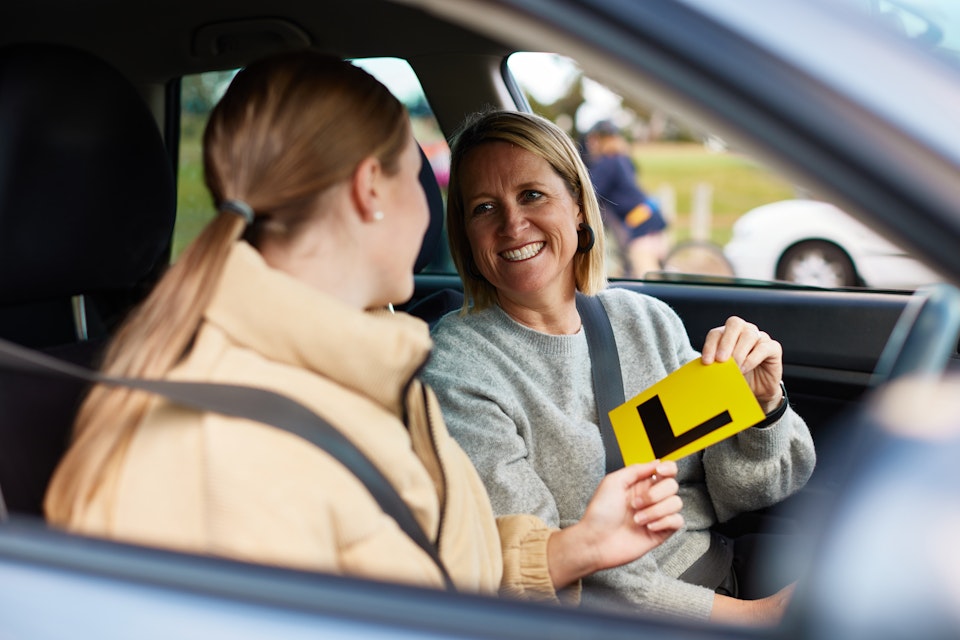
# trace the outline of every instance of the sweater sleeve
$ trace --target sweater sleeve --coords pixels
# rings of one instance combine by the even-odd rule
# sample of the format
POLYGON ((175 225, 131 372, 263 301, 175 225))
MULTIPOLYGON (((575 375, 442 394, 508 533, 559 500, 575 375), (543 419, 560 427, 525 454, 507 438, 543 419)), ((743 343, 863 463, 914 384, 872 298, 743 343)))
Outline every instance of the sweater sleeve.
POLYGON ((497 518, 497 523, 500 534, 504 568, 500 591, 503 595, 525 599, 578 604, 580 600, 581 586, 579 581, 559 591, 555 590, 549 571, 547 548, 548 541, 555 529, 547 527, 537 517, 526 515, 510 515, 497 518))
POLYGON ((483 479, 495 514, 533 514, 554 528, 560 525, 557 505, 551 492, 528 460, 529 451, 524 439, 502 403, 508 401, 501 395, 494 397, 490 390, 498 388, 499 384, 487 379, 489 372, 479 370, 471 352, 481 340, 474 336, 464 335, 468 331, 453 329, 434 333, 437 347, 423 376, 437 394, 448 430, 467 454, 483 479))
POLYGON ((582 605, 586 607, 618 608, 630 612, 661 616, 669 616, 686 619, 708 620, 711 614, 715 593, 710 589, 688 583, 668 575, 658 566, 653 554, 648 553, 630 564, 602 571, 584 579, 582 605))
POLYGON ((778 503, 803 487, 813 472, 816 456, 812 437, 804 420, 789 407, 782 417, 772 425, 746 429, 733 437, 711 446, 703 452, 702 461, 708 490, 719 520, 724 522, 743 512, 764 508, 778 503))

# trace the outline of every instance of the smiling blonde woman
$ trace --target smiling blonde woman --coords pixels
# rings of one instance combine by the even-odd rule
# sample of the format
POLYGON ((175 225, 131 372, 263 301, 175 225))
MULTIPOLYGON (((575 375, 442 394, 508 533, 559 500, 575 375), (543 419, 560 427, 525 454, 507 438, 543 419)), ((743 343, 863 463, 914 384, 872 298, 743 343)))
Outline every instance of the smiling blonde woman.
POLYGON ((700 357, 705 364, 734 358, 768 416, 763 422, 678 463, 686 527, 653 552, 629 564, 591 576, 584 581, 583 602, 608 605, 614 602, 652 612, 742 623, 778 621, 792 588, 778 575, 772 585, 754 584, 734 571, 733 543, 710 529, 740 513, 769 506, 803 487, 816 462, 812 438, 803 420, 790 408, 782 388, 782 347, 754 325, 734 316, 708 334, 701 354, 692 348, 680 318, 661 301, 623 289, 605 288, 602 229, 596 198, 580 154, 564 131, 537 115, 514 112, 492 112, 478 115, 466 124, 453 146, 447 222, 450 245, 467 293, 462 311, 446 315, 433 330, 437 348, 424 377, 437 391, 449 428, 479 469, 497 513, 530 513, 561 529, 578 522, 588 508, 587 500, 605 474, 605 454, 591 373, 591 357, 576 302, 577 292, 598 297, 611 322, 619 352, 625 397, 631 397, 686 363, 700 357))

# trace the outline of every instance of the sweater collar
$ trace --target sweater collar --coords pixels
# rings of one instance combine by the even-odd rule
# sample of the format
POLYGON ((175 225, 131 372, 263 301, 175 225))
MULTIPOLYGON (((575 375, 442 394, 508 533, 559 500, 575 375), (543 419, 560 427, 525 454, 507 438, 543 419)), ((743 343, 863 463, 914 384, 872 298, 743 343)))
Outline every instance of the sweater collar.
POLYGON ((236 242, 227 260, 223 274, 205 314, 206 321, 217 326, 237 343, 273 360, 310 370, 365 395, 400 416, 405 388, 425 363, 432 345, 427 325, 410 315, 360 311, 278 270, 269 267, 258 252, 246 242, 236 242))

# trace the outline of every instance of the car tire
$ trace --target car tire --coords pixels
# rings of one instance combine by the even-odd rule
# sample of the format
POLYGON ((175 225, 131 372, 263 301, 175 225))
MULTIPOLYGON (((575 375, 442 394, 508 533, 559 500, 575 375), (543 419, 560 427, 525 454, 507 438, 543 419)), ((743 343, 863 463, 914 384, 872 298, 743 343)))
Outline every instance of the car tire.
POLYGON ((855 266, 846 252, 835 244, 825 241, 806 241, 794 245, 784 252, 777 265, 775 277, 779 280, 814 286, 831 288, 856 286, 859 282, 855 266))

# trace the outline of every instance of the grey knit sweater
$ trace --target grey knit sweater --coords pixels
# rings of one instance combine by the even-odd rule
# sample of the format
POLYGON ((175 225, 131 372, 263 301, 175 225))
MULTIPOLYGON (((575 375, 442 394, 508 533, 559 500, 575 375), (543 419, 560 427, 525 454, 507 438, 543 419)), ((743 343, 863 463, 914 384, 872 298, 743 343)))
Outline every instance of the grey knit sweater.
MULTIPOLYGON (((604 450, 597 426, 598 412, 592 388, 590 361, 585 334, 558 336, 543 334, 517 323, 497 306, 464 316, 453 313, 444 317, 433 330, 436 347, 423 377, 437 392, 449 429, 474 462, 487 487, 496 514, 533 513, 552 526, 565 527, 579 520, 604 474, 604 450)), ((642 611, 705 619, 711 614, 713 591, 677 579, 709 547, 709 527, 743 512, 772 505, 804 486, 813 470, 816 455, 809 429, 790 408, 779 421, 765 428, 751 428, 678 462, 685 527, 652 552, 627 565, 595 574, 584 581, 583 604, 607 606, 628 602, 642 611)), ((697 356, 677 315, 661 300, 613 287, 598 294, 614 326, 626 396, 630 398, 697 356)))

